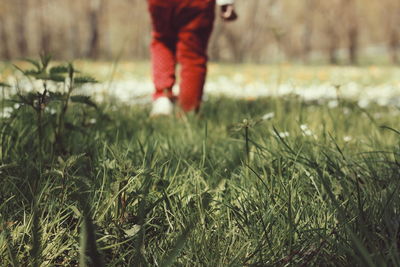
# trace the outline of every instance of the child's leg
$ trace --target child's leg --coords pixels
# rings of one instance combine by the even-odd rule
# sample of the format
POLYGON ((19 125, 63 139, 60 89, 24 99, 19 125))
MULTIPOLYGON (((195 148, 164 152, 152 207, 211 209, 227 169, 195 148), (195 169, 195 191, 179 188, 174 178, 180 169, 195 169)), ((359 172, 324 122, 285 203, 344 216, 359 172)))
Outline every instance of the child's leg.
POLYGON ((179 30, 178 36, 177 53, 178 60, 181 65, 181 78, 179 100, 180 105, 184 111, 198 110, 200 106, 207 69, 207 47, 210 35, 213 27, 214 18, 215 0, 182 0, 182 7, 179 11, 177 23, 183 26, 179 30))
POLYGON ((153 100, 161 96, 166 96, 172 98, 172 88, 175 82, 175 73, 176 59, 175 54, 177 37, 175 32, 173 31, 172 26, 173 5, 164 0, 149 0, 149 9, 151 16, 153 32, 152 33, 151 51, 152 71, 153 81, 156 89, 153 95, 153 100))

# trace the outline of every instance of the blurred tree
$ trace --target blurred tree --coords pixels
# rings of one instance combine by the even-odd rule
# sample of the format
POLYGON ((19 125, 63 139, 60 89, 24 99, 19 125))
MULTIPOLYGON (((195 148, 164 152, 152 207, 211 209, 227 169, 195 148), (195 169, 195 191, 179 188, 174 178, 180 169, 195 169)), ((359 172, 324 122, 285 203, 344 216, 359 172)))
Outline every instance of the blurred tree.
MULTIPOLYGON (((285 0, 237 0, 236 4, 239 12, 239 21, 225 25, 217 18, 210 46, 210 59, 240 62, 275 62, 283 60, 310 62, 315 60, 333 63, 344 62, 355 64, 367 60, 382 60, 388 55, 392 62, 400 62, 400 0, 305 0, 301 1, 285 0)), ((2 58, 34 56, 42 50, 53 52, 57 57, 66 58, 84 57, 113 59, 117 56, 129 59, 146 59, 149 55, 148 47, 150 40, 150 20, 144 0, 120 0, 116 1, 96 0, 0 0, 0 54, 2 58)))
POLYGON ((69 18, 65 31, 67 36, 67 43, 69 47, 67 57, 70 58, 79 58, 83 56, 83 49, 87 48, 82 46, 83 42, 81 37, 82 33, 83 24, 82 22, 83 14, 82 10, 85 10, 84 2, 77 0, 69 0, 68 8, 69 18))
POLYGON ((6 60, 10 60, 11 56, 9 44, 9 37, 6 28, 6 16, 9 11, 9 7, 7 2, 3 0, 0 0, 0 46, 1 58, 6 60))
POLYGON ((89 43, 87 52, 86 56, 96 59, 99 55, 100 39, 100 18, 101 12, 103 9, 104 4, 104 0, 90 0, 88 13, 89 25, 89 43))
POLYGON ((41 52, 48 54, 51 50, 51 37, 48 24, 46 20, 48 17, 49 12, 48 11, 48 1, 50 0, 39 0, 38 3, 40 9, 38 22, 39 20, 40 36, 40 46, 41 52))
POLYGON ((400 31, 398 27, 395 27, 391 29, 389 36, 389 47, 391 58, 392 63, 399 64, 400 62, 399 56, 400 44, 400 31))
POLYGON ((16 14, 15 21, 16 19, 16 26, 17 46, 19 51, 19 56, 23 57, 27 56, 28 51, 27 34, 26 28, 27 12, 29 7, 28 5, 28 1, 26 0, 14 0, 15 2, 16 14))
POLYGON ((128 25, 126 35, 129 36, 129 40, 128 45, 130 45, 130 50, 136 57, 140 59, 144 59, 148 58, 149 53, 148 44, 150 41, 150 35, 151 27, 147 11, 147 5, 143 5, 143 0, 128 0, 127 11, 128 11, 126 21, 128 25), (141 21, 135 22, 132 18, 137 18, 141 21))
POLYGON ((399 54, 400 46, 400 1, 383 0, 383 5, 381 13, 383 16, 386 23, 384 29, 386 29, 386 35, 388 47, 389 52, 392 63, 399 64, 400 62, 399 54))
POLYGON ((315 17, 316 4, 316 0, 306 0, 302 10, 303 16, 303 23, 304 27, 302 37, 302 57, 304 62, 307 63, 309 62, 309 58, 312 51, 312 37, 314 29, 315 17))
POLYGON ((323 34, 327 43, 327 48, 329 63, 332 64, 338 64, 338 59, 337 52, 340 46, 340 34, 339 32, 342 25, 341 16, 340 11, 341 13, 341 0, 332 0, 330 1, 319 1, 319 5, 320 16, 320 20, 322 24, 322 28, 323 34))
POLYGON ((357 0, 342 0, 342 11, 345 15, 348 41, 348 46, 349 60, 350 64, 357 64, 358 62, 359 37, 359 18, 357 8, 357 0))

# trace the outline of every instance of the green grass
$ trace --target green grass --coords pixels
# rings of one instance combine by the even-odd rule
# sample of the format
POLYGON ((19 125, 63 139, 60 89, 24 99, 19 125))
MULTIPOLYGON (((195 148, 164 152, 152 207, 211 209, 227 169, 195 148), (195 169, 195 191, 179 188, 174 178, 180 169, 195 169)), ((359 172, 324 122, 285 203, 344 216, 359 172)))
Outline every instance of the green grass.
POLYGON ((34 111, 23 105, 1 124, 0 209, 0 266, 75 266, 79 261, 82 266, 168 266, 312 266, 400 266, 399 239, 400 138, 398 109, 373 105, 367 110, 360 109, 354 102, 341 102, 338 107, 332 108, 288 97, 283 99, 261 99, 252 101, 212 98, 205 103, 200 117, 195 116, 152 119, 148 118, 149 106, 124 106, 118 103, 106 103, 98 109, 73 105, 66 119, 75 127, 66 127, 63 150, 53 147, 52 114, 46 115, 42 144, 43 154, 41 159, 34 111), (273 111, 275 115, 271 120, 261 120, 262 116, 273 111), (290 136, 279 138, 280 132, 288 132, 290 136))
MULTIPOLYGON (((201 114, 150 119, 148 105, 128 106, 110 99, 97 106, 86 96, 77 96, 75 89, 81 84, 95 81, 70 65, 51 66, 48 57, 42 57, 40 61, 29 61, 34 69, 26 72, 27 65, 18 62, 25 76, 43 81, 42 93, 21 93, 1 102, 3 108, 0 129, 0 266, 298 266, 400 266, 400 216, 399 212, 400 154, 399 109, 372 104, 366 109, 349 100, 337 99, 338 104, 330 107, 320 102, 306 102, 295 96, 246 100, 212 97, 204 103, 201 114), (72 81, 64 86, 65 77, 72 81)), ((238 75, 237 66, 211 64, 210 81, 229 75, 242 84, 259 80, 273 85, 284 81, 306 86, 312 84, 338 84, 352 81, 369 86, 389 83, 396 87, 395 68, 363 68, 276 66, 240 65, 243 75, 238 75)), ((110 65, 78 61, 77 67, 104 80, 138 77, 148 80, 148 63, 110 65)), ((15 74, 8 65, 1 65, 0 71, 4 77, 15 74)), ((5 84, 1 84, 2 96, 9 96, 5 84)))

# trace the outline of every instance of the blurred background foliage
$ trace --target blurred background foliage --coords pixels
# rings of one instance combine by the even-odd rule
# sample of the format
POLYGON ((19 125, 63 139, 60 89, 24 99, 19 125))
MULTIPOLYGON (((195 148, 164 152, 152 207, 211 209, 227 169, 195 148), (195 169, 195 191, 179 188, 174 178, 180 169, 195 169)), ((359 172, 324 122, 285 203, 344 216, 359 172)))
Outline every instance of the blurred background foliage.
MULTIPOLYGON (((237 0, 237 8, 241 18, 235 23, 225 24, 217 20, 209 51, 213 61, 271 63, 284 61, 310 63, 352 64, 367 63, 400 63, 400 1, 395 0, 251 0, 237 0)), ((86 58, 108 60, 120 57, 135 60, 147 59, 151 28, 145 0, 16 0, 0 0, 0 59, 7 60, 24 57, 35 56, 40 52, 50 52, 61 59, 86 58)))

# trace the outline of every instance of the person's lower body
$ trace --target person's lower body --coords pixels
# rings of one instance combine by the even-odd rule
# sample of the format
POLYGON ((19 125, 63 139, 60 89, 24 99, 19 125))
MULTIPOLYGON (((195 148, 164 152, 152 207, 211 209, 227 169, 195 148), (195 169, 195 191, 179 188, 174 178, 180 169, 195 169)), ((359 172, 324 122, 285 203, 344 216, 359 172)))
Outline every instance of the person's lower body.
POLYGON ((155 87, 155 92, 152 99, 156 100, 161 97, 166 97, 172 100, 174 97, 172 93, 172 88, 176 81, 175 70, 177 63, 181 65, 180 78, 180 90, 177 99, 180 106, 185 112, 198 110, 200 106, 207 72, 207 45, 212 31, 215 13, 215 0, 148 0, 153 29, 152 34, 151 52, 152 64, 152 74, 155 87))

